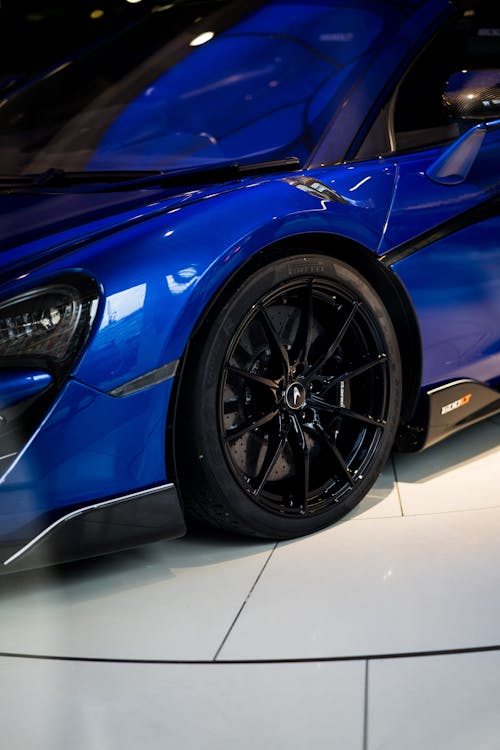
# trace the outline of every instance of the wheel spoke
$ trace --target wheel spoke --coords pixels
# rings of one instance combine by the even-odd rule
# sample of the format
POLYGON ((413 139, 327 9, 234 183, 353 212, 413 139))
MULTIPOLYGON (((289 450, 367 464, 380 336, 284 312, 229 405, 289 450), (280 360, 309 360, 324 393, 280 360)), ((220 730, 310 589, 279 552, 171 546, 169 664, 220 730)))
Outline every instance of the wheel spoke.
POLYGON ((289 442, 295 462, 297 491, 297 505, 305 511, 307 507, 309 488, 310 460, 309 449, 301 423, 295 414, 292 418, 294 428, 289 434, 289 442))
POLYGON ((255 383, 265 386, 273 390, 278 390, 280 384, 272 380, 256 374, 248 372, 239 368, 227 364, 227 369, 228 373, 233 374, 255 383))
POLYGON ((384 430, 386 426, 386 421, 376 419, 370 416, 360 414, 349 409, 342 407, 338 407, 336 410, 339 415, 361 422, 375 428, 379 429, 384 430))
POLYGON ((310 279, 304 291, 304 301, 301 309, 299 322, 291 353, 291 358, 294 364, 306 365, 308 361, 310 349, 312 341, 313 319, 313 280, 310 279))
POLYGON ((385 331, 383 310, 371 304, 365 281, 356 282, 356 273, 339 277, 334 273, 315 276, 313 265, 306 264, 307 272, 289 276, 284 265, 277 280, 266 276, 261 292, 250 298, 245 314, 237 307, 240 323, 232 335, 228 332, 217 394, 219 434, 227 467, 236 483, 235 490, 246 496, 249 514, 266 512, 292 531, 303 523, 319 526, 329 518, 338 516, 358 498, 380 451, 387 451, 395 430, 398 393, 391 390, 398 377, 399 361, 394 338, 385 331))
POLYGON ((345 461, 336 445, 318 420, 315 420, 313 424, 306 427, 316 436, 319 437, 330 451, 341 473, 347 481, 350 486, 354 486, 354 479, 345 461))
POLYGON ((320 410, 321 410, 335 413, 343 417, 347 417, 379 429, 385 429, 386 423, 382 420, 378 420, 370 416, 360 414, 350 409, 333 404, 316 395, 312 395, 310 398, 310 404, 320 410))
POLYGON ((264 307, 260 307, 259 312, 271 350, 281 360, 284 374, 287 374, 290 368, 290 362, 288 353, 285 346, 279 337, 264 307))
POLYGON ((332 343, 327 350, 305 374, 307 383, 313 378, 332 356, 340 345, 352 322, 361 304, 358 300, 353 305, 351 310, 346 320, 332 343))
POLYGON ((325 377, 318 376, 318 378, 325 387, 324 393, 345 380, 351 380, 358 376, 367 372, 379 365, 388 363, 388 358, 386 354, 381 354, 377 359, 371 360, 353 370, 347 371, 340 375, 336 376, 323 376, 325 377))
POLYGON ((250 421, 226 432, 225 435, 226 440, 233 441, 247 433, 253 431, 266 424, 276 417, 278 413, 278 409, 276 409, 257 419, 259 420, 250 421))
POLYGON ((279 441, 276 436, 271 437, 268 446, 262 467, 253 482, 254 486, 253 495, 259 496, 268 480, 269 476, 284 448, 287 440, 288 427, 279 434, 279 441))

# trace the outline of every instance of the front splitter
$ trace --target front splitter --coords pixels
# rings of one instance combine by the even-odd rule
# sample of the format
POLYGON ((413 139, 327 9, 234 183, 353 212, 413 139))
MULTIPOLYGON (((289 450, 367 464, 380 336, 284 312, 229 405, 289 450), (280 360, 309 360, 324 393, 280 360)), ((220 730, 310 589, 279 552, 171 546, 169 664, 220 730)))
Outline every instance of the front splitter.
POLYGON ((175 486, 169 484, 110 499, 75 510, 61 517, 32 539, 4 551, 0 572, 4 573, 30 569, 91 557, 127 549, 149 542, 177 538, 185 534, 186 528, 184 517, 175 486))

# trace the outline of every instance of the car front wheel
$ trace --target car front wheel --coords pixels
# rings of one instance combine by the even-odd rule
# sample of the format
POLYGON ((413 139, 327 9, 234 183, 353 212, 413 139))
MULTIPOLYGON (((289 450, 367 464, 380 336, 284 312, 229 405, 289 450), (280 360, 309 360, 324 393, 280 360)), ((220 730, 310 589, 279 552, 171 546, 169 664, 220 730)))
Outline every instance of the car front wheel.
POLYGON ((202 329, 193 344, 181 390, 176 449, 180 489, 188 514, 221 528, 257 537, 283 539, 313 532, 338 520, 360 502, 373 484, 389 455, 397 429, 401 400, 401 367, 397 341, 389 316, 380 298, 358 271, 340 261, 320 255, 302 255, 278 260, 253 273, 216 315, 209 329, 202 329))

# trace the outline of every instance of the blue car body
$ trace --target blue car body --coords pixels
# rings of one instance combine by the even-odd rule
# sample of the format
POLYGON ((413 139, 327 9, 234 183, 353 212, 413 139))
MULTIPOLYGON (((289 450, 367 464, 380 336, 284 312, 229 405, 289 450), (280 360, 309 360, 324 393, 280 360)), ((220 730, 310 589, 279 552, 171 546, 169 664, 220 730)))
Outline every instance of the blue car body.
MULTIPOLYGON (((402 405, 396 442, 402 450, 418 450, 459 428, 500 410, 500 133, 497 115, 470 124, 461 137, 467 139, 471 128, 481 135, 481 145, 464 174, 450 177, 446 170, 460 137, 416 149, 367 149, 400 79, 429 40, 464 11, 443 0, 428 2, 363 2, 344 8, 338 3, 268 2, 253 11, 239 8, 235 23, 225 19, 221 33, 189 49, 196 33, 186 26, 178 62, 152 78, 117 111, 112 109, 84 163, 60 164, 48 150, 23 169, 21 177, 5 176, 0 197, 0 411, 0 547, 4 571, 80 557, 184 533, 185 523, 176 469, 175 432, 183 417, 177 401, 191 341, 227 291, 236 288, 260 263, 272 261, 274 249, 287 247, 293 256, 306 247, 312 252, 336 256, 363 275, 384 301, 396 332, 402 360, 402 405), (53 288, 59 295, 79 296, 79 315, 85 317, 74 352, 57 357, 40 348, 11 352, 12 325, 17 307, 53 288), (250 112, 244 111, 245 96, 260 100, 250 112), (341 20, 330 29, 333 7, 341 20), (306 136, 301 124, 310 115, 306 136)), ((11 128, 15 110, 55 73, 12 93, 0 113, 11 128)), ((225 13, 227 4, 219 4, 199 27, 210 28, 213 13, 225 13)), ((62 66, 61 76, 79 64, 77 57, 62 66)))

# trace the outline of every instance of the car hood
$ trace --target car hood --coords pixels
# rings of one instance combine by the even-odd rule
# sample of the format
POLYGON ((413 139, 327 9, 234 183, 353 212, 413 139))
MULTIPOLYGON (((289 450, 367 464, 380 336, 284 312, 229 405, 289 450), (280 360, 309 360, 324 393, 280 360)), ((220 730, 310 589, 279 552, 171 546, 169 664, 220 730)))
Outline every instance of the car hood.
POLYGON ((28 262, 61 250, 75 242, 92 238, 173 208, 200 200, 205 197, 234 189, 235 183, 229 185, 207 186, 182 192, 178 189, 144 189, 131 192, 52 192, 44 191, 0 193, 0 266, 6 271, 28 262))

